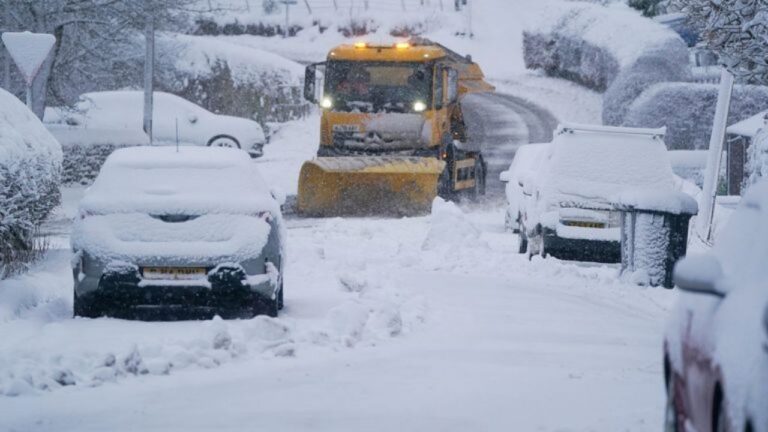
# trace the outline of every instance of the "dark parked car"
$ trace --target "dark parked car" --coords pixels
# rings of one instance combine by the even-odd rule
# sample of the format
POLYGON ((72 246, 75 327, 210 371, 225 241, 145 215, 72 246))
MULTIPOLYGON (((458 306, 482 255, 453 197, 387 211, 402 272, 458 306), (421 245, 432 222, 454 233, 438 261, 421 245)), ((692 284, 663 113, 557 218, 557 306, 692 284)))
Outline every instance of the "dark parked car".
POLYGON ((717 239, 712 251, 704 255, 692 255, 680 261, 675 270, 675 282, 682 292, 672 316, 665 341, 664 366, 668 396, 665 431, 670 432, 768 432, 768 265, 768 180, 750 189, 717 239))
POLYGON ((135 147, 115 151, 107 160, 81 202, 72 235, 75 315, 90 317, 105 315, 121 316, 157 312, 165 316, 192 315, 234 317, 251 316, 261 312, 275 317, 283 302, 283 232, 280 205, 265 184, 248 154, 237 149, 194 147, 135 147))

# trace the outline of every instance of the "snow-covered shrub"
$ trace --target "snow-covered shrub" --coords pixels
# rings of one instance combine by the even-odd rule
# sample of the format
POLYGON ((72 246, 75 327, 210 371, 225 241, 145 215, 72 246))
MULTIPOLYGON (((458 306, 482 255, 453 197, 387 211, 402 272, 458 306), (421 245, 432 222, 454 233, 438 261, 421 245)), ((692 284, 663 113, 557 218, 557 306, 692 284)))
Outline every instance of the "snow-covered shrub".
POLYGON ((763 178, 768 178, 768 125, 761 128, 752 140, 748 150, 746 171, 747 176, 746 183, 747 186, 757 183, 763 178))
POLYGON ((688 80, 690 73, 687 62, 688 53, 684 44, 673 41, 666 44, 658 49, 654 49, 644 54, 631 66, 621 71, 605 92, 603 100, 603 109, 602 118, 605 125, 617 126, 621 125, 629 107, 640 94, 650 86, 658 83, 684 81, 688 80))
POLYGON ((543 8, 543 17, 535 21, 536 27, 524 31, 524 56, 527 68, 540 68, 549 74, 575 81, 600 91, 607 89, 621 71, 631 67, 640 60, 645 58, 662 57, 657 61, 683 68, 688 63, 685 44, 675 32, 662 25, 641 16, 634 10, 621 6, 604 7, 598 4, 575 2, 565 5, 561 3, 543 8))
POLYGON ((158 67, 158 90, 176 94, 201 106, 214 113, 255 119, 263 124, 270 121, 286 121, 303 116, 308 112, 309 106, 303 99, 300 84, 303 79, 304 68, 299 64, 272 53, 206 36, 169 35, 158 42, 159 53, 176 53, 165 57, 168 61, 160 61, 158 67))
POLYGON ((35 240, 33 235, 36 229, 60 201, 59 182, 62 157, 61 147, 54 137, 49 133, 35 115, 10 93, 0 89, 0 278, 6 277, 9 273, 19 270, 25 261, 34 258, 35 240))
MULTIPOLYGON (((669 149, 708 149, 719 85, 711 84, 677 83, 661 83, 652 86, 642 93, 629 108, 623 125, 634 127, 668 127, 665 141, 669 149)), ((730 124, 743 120, 768 108, 768 87, 758 86, 735 86, 732 99, 728 122, 730 124)))

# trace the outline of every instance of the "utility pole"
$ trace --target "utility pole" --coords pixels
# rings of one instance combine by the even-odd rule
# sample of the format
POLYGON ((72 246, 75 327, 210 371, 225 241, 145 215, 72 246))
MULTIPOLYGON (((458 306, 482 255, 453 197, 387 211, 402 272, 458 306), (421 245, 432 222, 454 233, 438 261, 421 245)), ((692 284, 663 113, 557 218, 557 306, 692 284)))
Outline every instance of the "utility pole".
POLYGON ((152 4, 153 0, 145 0, 145 44, 146 46, 144 66, 144 97, 143 120, 143 129, 148 136, 151 144, 153 144, 153 107, 154 75, 155 49, 155 22, 152 4))

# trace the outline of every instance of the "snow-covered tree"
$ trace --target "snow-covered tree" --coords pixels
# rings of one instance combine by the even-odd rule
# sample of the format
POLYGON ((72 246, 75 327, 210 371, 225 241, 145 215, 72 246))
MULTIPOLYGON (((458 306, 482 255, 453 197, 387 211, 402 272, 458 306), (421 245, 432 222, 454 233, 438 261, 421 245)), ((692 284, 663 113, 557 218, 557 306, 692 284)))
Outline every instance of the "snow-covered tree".
MULTIPOLYGON (((94 90, 107 83, 126 81, 124 74, 134 74, 137 70, 126 65, 143 63, 141 57, 130 57, 138 52, 131 48, 142 41, 137 31, 143 29, 148 15, 153 18, 160 29, 179 18, 182 13, 191 7, 193 0, 45 0, 3 0, 3 12, 0 16, 0 28, 19 31, 27 30, 52 34, 58 39, 50 57, 43 67, 34 85, 33 111, 41 117, 47 97, 52 97, 55 104, 72 102, 74 97, 85 91, 94 90)), ((137 75, 136 81, 140 81, 141 75, 137 75)))
POLYGON ((692 23, 699 28, 710 49, 718 53, 723 64, 740 79, 753 83, 768 84, 768 3, 764 0, 670 0, 670 7, 687 13, 692 23))

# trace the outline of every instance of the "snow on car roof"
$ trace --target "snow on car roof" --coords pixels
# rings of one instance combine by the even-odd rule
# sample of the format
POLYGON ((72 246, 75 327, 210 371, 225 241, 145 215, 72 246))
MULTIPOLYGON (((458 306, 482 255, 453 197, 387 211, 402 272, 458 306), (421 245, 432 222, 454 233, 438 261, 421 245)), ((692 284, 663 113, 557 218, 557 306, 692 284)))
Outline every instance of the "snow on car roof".
POLYGON ((649 129, 619 128, 600 126, 565 125, 560 127, 553 141, 552 151, 551 174, 549 182, 554 192, 586 198, 605 199, 628 188, 635 189, 639 187, 661 190, 673 190, 673 174, 666 147, 662 137, 665 129, 649 129))
POLYGON ((176 214, 205 214, 209 213, 232 214, 252 214, 264 211, 279 211, 278 206, 252 160, 245 152, 236 149, 197 147, 134 147, 115 151, 106 161, 93 185, 89 188, 80 205, 81 212, 97 214, 123 213, 176 214))

